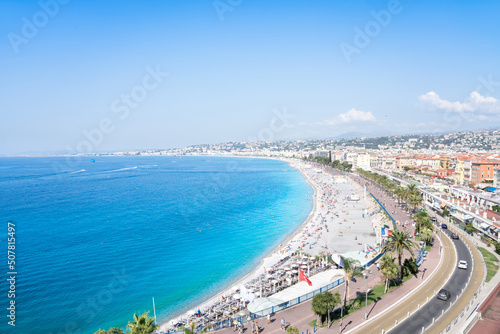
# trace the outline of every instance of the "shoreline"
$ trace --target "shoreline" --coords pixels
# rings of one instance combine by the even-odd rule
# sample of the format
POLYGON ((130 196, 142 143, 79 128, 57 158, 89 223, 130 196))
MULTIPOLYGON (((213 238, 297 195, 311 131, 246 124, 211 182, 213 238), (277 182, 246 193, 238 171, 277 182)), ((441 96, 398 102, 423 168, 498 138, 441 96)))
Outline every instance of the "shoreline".
MULTIPOLYGON (((258 266, 250 272, 219 292, 202 303, 191 309, 202 309, 218 300, 223 296, 229 294, 237 287, 250 279, 258 276, 268 267, 277 262, 270 263, 266 263, 266 260, 270 260, 288 243, 296 236, 303 231, 307 224, 316 216, 318 205, 318 200, 317 196, 318 190, 315 184, 310 179, 297 165, 297 164, 302 162, 298 160, 273 158, 269 157, 243 157, 246 158, 256 158, 274 160, 288 162, 288 166, 297 170, 311 187, 313 190, 313 208, 302 224, 290 235, 260 260, 258 266)), ((171 318, 161 323, 158 329, 160 331, 166 331, 171 322, 175 322, 187 317, 189 310, 177 316, 171 318)), ((223 158, 227 156, 219 156, 223 158)))
POLYGON ((229 296, 235 293, 235 290, 252 278, 256 278, 267 269, 291 253, 304 252, 308 253, 312 256, 326 253, 354 257, 362 262, 371 260, 370 255, 374 256, 378 252, 366 250, 369 243, 375 246, 377 239, 376 227, 380 222, 377 216, 366 215, 367 211, 373 209, 368 196, 366 200, 350 201, 349 195, 360 193, 363 187, 352 179, 349 175, 340 175, 322 167, 304 162, 299 159, 277 158, 262 158, 287 162, 288 166, 296 169, 313 189, 313 208, 303 223, 278 246, 273 249, 262 258, 256 268, 227 286, 219 292, 190 310, 161 323, 159 330, 166 331, 182 319, 187 319, 192 312, 198 309, 203 310, 217 301, 223 296, 229 296))

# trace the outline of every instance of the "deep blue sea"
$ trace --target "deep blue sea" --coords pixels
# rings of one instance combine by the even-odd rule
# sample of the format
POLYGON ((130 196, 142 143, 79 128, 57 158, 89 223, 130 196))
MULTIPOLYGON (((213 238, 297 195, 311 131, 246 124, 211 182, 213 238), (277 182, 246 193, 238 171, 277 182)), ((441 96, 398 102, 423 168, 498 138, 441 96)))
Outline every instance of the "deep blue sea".
POLYGON ((117 326, 124 328, 134 313, 153 312, 152 296, 156 303, 156 312, 159 323, 190 309, 235 282, 255 268, 260 260, 302 224, 312 209, 312 189, 298 171, 281 161, 261 159, 213 157, 135 157, 95 157, 92 163, 88 157, 0 158, 0 252, 4 258, 0 260, 0 333, 93 333, 97 330, 117 326), (15 294, 16 316, 15 327, 8 326, 9 286, 7 279, 7 235, 8 221, 15 223, 16 257, 15 294))

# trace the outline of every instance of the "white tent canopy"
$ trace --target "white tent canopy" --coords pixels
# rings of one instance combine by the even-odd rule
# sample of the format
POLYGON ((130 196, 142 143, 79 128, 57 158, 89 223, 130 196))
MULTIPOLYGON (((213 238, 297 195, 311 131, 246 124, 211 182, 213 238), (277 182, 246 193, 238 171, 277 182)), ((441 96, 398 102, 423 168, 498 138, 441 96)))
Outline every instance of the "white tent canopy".
POLYGON ((265 297, 267 298, 258 298, 256 299, 247 306, 248 310, 253 313, 261 311, 283 303, 284 301, 274 298, 269 298, 265 297))

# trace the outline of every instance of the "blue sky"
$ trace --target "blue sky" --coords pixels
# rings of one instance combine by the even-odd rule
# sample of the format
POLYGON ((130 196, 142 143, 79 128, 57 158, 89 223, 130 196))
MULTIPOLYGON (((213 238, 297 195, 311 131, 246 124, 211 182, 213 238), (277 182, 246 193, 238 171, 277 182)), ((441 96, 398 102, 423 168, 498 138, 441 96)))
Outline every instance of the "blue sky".
POLYGON ((74 0, 22 1, 7 0, 0 3, 0 52, 2 115, 0 126, 0 154, 17 154, 27 152, 78 152, 180 147, 192 144, 271 139, 331 138, 347 133, 374 135, 423 132, 441 132, 498 127, 500 122, 500 26, 498 1, 266 1, 256 0, 78 1, 74 0))

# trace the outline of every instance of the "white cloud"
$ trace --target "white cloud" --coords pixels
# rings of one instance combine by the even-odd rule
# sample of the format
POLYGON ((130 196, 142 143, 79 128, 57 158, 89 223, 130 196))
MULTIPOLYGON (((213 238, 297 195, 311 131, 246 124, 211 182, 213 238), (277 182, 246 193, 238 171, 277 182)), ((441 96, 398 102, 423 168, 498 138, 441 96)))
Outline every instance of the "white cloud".
POLYGON ((320 122, 320 124, 331 125, 343 124, 347 123, 358 122, 375 122, 376 120, 375 116, 370 112, 366 112, 357 110, 353 108, 345 113, 340 114, 333 118, 320 122))
POLYGON ((438 109, 443 111, 460 113, 469 112, 478 112, 495 113, 500 112, 500 103, 495 97, 485 97, 474 91, 470 93, 470 95, 465 102, 461 102, 457 101, 453 102, 441 98, 434 92, 432 91, 418 97, 421 106, 425 109, 434 110, 438 109))

